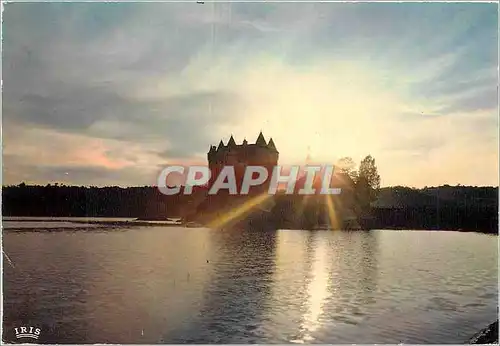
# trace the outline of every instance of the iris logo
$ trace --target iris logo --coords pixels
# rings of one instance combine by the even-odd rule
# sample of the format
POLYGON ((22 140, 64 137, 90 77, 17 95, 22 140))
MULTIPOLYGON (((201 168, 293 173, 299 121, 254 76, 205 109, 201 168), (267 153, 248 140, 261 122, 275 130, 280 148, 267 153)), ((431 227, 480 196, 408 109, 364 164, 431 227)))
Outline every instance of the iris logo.
POLYGON ((37 340, 39 338, 41 330, 40 328, 31 327, 27 327, 23 326, 23 327, 14 328, 17 340, 18 339, 29 338, 37 340))

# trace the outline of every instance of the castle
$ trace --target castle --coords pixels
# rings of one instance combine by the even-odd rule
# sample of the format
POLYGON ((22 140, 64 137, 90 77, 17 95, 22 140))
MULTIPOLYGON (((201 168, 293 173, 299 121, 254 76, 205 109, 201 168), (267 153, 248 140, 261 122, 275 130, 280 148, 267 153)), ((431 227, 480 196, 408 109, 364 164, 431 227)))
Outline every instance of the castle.
POLYGON ((245 167, 253 165, 266 167, 268 171, 268 178, 266 182, 258 187, 253 187, 253 191, 267 189, 269 184, 273 169, 278 163, 279 153, 272 138, 267 143, 261 131, 255 143, 256 144, 249 144, 246 139, 241 144, 237 145, 232 135, 226 146, 221 139, 218 146, 211 146, 207 155, 211 177, 209 184, 210 187, 224 166, 234 166, 238 185, 241 184, 245 167))
POLYGON ((239 146, 231 135, 227 145, 224 145, 223 141, 221 140, 218 146, 211 146, 207 155, 209 166, 222 165, 220 164, 233 165, 240 163, 244 163, 248 165, 256 165, 266 163, 277 165, 279 154, 272 138, 267 143, 261 131, 260 132, 255 144, 248 144, 246 138, 239 146))
MULTIPOLYGON (((211 174, 210 180, 201 202, 187 219, 192 219, 202 223, 217 219, 221 216, 230 215, 247 201, 249 197, 268 193, 269 187, 272 177, 273 169, 278 165, 279 153, 272 138, 266 141, 261 131, 255 143, 250 145, 246 140, 237 145, 232 135, 226 145, 221 139, 218 146, 211 145, 207 154, 208 163, 211 174), (265 167, 268 172, 268 177, 265 183, 250 187, 249 195, 231 195, 227 189, 221 189, 214 195, 205 193, 211 188, 224 166, 232 166, 234 169, 237 187, 237 191, 240 191, 246 166, 258 166, 265 167)), ((302 228, 310 228, 329 222, 332 207, 335 211, 335 220, 336 224, 331 227, 339 227, 349 215, 353 204, 352 181, 346 173, 336 172, 331 180, 331 187, 342 187, 342 194, 332 196, 328 198, 319 194, 321 187, 321 179, 315 179, 313 185, 319 195, 315 197, 299 195, 299 190, 305 185, 306 176, 297 177, 293 194, 289 195, 281 194, 274 196, 258 207, 250 210, 239 216, 235 221, 240 222, 240 227, 244 224, 251 224, 255 227, 260 228, 271 225, 283 227, 302 228)))

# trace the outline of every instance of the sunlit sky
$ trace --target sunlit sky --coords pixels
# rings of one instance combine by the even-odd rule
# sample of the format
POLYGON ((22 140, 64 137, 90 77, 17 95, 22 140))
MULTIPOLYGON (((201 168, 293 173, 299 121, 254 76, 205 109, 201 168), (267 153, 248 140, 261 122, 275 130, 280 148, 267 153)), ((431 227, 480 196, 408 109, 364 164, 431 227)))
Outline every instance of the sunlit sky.
POLYGON ((85 185, 154 185, 160 168, 171 162, 205 160, 209 146, 233 134, 239 144, 244 138, 253 143, 260 130, 275 141, 282 164, 300 162, 309 154, 317 161, 331 162, 348 155, 358 162, 369 153, 376 159, 382 186, 401 185, 417 187, 441 185, 498 185, 498 97, 497 4, 480 3, 212 3, 198 4, 194 3, 82 3, 6 4, 3 16, 3 184, 58 183, 85 185))

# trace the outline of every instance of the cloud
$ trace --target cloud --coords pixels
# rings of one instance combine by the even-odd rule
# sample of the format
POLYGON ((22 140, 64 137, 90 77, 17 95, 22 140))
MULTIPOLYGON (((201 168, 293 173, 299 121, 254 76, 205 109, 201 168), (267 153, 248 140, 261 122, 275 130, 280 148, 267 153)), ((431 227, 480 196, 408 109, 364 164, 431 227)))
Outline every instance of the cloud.
POLYGON ((60 178, 60 172, 71 170, 76 181, 97 183, 116 179, 128 186, 154 180, 158 165, 174 160, 203 159, 210 145, 233 134, 239 140, 254 140, 260 130, 275 140, 283 163, 300 161, 309 153, 321 160, 332 161, 339 157, 349 155, 358 160, 369 153, 376 157, 384 184, 428 185, 453 181, 478 184, 497 184, 496 169, 489 161, 497 156, 498 125, 497 70, 497 4, 394 4, 302 3, 244 4, 118 3, 30 4, 8 3, 4 13, 3 106, 5 183, 17 183, 22 176, 41 182, 60 178), (461 151, 471 155, 475 150, 474 161, 483 173, 472 173, 452 167, 462 167, 461 151), (410 172, 420 171, 425 164, 429 183, 410 172))

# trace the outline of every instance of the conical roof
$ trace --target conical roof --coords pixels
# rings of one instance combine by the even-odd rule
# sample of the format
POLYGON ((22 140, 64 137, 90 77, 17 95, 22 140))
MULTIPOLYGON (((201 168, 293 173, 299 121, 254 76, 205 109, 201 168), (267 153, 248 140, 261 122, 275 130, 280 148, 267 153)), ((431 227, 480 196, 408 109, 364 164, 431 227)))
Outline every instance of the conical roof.
POLYGON ((276 147, 274 142, 272 138, 270 138, 268 145, 269 148, 276 150, 276 147))
POLYGON ((224 148, 224 144, 222 140, 221 140, 218 146, 217 150, 219 150, 223 148, 224 148))
POLYGON ((259 134, 259 135, 257 139, 256 144, 259 145, 266 146, 267 144, 265 139, 262 133, 262 130, 259 134))
POLYGON ((235 147, 236 145, 236 143, 232 135, 231 136, 230 138, 227 146, 230 147, 235 147))

